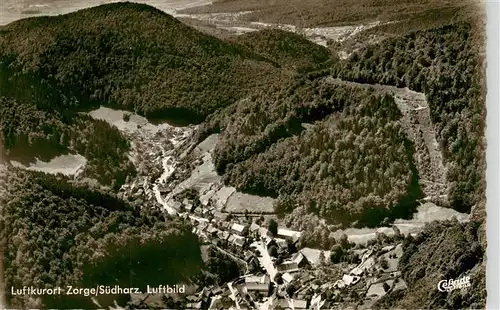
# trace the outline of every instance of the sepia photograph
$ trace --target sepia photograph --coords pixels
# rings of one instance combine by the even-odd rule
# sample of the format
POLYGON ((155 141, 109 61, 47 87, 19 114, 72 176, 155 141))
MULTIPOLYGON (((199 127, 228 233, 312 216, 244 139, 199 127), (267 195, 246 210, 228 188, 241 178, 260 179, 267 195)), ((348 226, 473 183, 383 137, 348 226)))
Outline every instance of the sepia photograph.
MULTIPOLYGON (((498 265, 498 257, 487 257, 487 248, 499 238, 486 233, 486 213, 489 229, 500 225, 487 211, 487 169, 499 169, 487 160, 487 96, 499 86, 487 87, 487 25, 491 20, 485 1, 469 0, 0 0, 0 309, 205 309, 209 310, 444 309, 499 309, 490 300, 500 292, 486 288, 487 263, 498 265)), ((487 276, 498 283, 498 266, 487 276)), ((492 119, 498 128, 498 114, 492 119)))

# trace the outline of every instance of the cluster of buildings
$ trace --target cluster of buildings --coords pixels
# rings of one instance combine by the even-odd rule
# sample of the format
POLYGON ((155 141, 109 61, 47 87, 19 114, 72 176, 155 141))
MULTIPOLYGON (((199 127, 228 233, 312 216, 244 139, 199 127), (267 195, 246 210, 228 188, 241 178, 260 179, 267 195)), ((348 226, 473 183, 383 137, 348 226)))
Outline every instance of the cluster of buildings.
MULTIPOLYGON (((380 252, 369 248, 349 250, 356 253, 360 259, 360 264, 351 264, 340 277, 330 280, 318 282, 317 276, 330 261, 331 252, 310 248, 297 249, 296 245, 303 232, 278 227, 276 234, 272 234, 267 229, 254 222, 248 222, 239 218, 229 220, 215 214, 214 206, 204 200, 195 208, 191 202, 185 199, 174 206, 178 215, 190 221, 194 232, 204 244, 208 244, 223 252, 247 266, 244 275, 221 286, 204 288, 197 293, 186 296, 186 307, 190 309, 293 309, 337 309, 352 297, 343 296, 340 301, 334 297, 354 292, 368 303, 375 301, 387 293, 388 289, 405 289, 405 284, 400 278, 400 273, 397 269, 397 262, 402 253, 401 245, 384 247, 380 252), (388 261, 386 268, 380 268, 380 256, 388 261)), ((172 189, 159 186, 159 191, 164 194, 172 189)))
MULTIPOLYGON (((376 252, 369 248, 351 250, 360 257, 360 263, 347 270, 339 280, 322 283, 317 283, 313 271, 319 266, 330 260, 331 251, 325 251, 309 248, 303 248, 292 253, 290 251, 301 236, 301 232, 279 228, 276 236, 272 236, 266 229, 254 223, 247 225, 236 222, 228 223, 223 222, 219 223, 200 217, 188 215, 195 225, 194 231, 203 239, 210 243, 216 240, 226 240, 228 245, 226 249, 245 262, 248 266, 247 274, 227 284, 225 296, 233 301, 233 309, 252 309, 259 308, 272 309, 276 308, 287 309, 325 309, 338 308, 340 303, 332 301, 332 296, 354 291, 370 305, 388 292, 388 288, 392 290, 407 288, 401 277, 401 273, 397 269, 397 262, 402 253, 401 245, 389 245, 376 252), (275 247, 278 253, 277 257, 271 255, 271 247, 275 247), (387 265, 383 269, 380 265, 380 259, 387 260, 387 265), (292 285, 296 288, 290 293, 287 288, 292 285), (261 268, 260 272, 252 273, 257 267, 261 268)), ((211 297, 214 301, 211 309, 226 309, 226 306, 220 307, 224 293, 211 297)))

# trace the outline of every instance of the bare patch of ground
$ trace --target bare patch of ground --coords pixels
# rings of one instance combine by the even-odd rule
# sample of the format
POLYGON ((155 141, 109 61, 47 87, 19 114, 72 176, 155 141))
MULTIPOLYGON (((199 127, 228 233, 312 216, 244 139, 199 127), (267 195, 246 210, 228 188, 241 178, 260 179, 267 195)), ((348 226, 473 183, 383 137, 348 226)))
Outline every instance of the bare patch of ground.
POLYGON ((273 203, 274 199, 267 197, 260 197, 238 192, 236 192, 231 195, 227 201, 226 206, 226 212, 243 212, 247 209, 249 212, 258 213, 260 212, 267 213, 273 212, 273 203))
MULTIPOLYGON (((448 220, 454 217, 460 222, 469 222, 469 214, 461 213, 449 208, 440 207, 432 203, 424 203, 418 207, 416 212, 411 220, 398 219, 393 223, 400 231, 404 235, 410 234, 415 235, 421 231, 427 222, 429 223, 435 220, 448 220)), ((363 228, 359 229, 355 228, 350 228, 343 230, 339 230, 334 233, 334 237, 338 239, 344 234, 348 235, 348 240, 357 244, 365 244, 370 240, 376 239, 376 233, 383 233, 386 235, 390 236, 394 235, 394 230, 390 227, 382 227, 378 228, 363 228)))
POLYGON ((56 174, 60 173, 69 176, 76 176, 80 174, 83 170, 88 160, 83 156, 79 154, 68 154, 66 155, 61 155, 54 158, 47 162, 36 159, 36 162, 27 167, 20 163, 15 161, 11 161, 11 164, 16 167, 24 168, 28 170, 32 170, 52 174, 56 174))

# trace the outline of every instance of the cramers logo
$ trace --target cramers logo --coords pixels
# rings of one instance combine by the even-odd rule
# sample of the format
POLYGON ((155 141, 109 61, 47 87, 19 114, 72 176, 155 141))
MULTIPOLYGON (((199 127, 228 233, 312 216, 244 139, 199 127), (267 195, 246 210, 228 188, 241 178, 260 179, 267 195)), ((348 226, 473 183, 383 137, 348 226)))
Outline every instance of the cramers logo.
POLYGON ((454 280, 452 279, 439 281, 437 287, 440 292, 450 292, 456 289, 459 289, 471 286, 470 281, 470 276, 466 276, 459 279, 454 280))

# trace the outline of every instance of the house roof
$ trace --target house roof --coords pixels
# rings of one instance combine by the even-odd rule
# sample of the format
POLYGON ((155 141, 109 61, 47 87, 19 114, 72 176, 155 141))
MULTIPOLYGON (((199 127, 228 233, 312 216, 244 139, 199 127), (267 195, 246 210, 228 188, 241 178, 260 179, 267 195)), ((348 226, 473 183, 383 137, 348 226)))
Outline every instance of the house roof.
POLYGON ((262 276, 259 276, 253 275, 246 277, 245 278, 245 283, 262 283, 266 284, 270 283, 270 279, 268 275, 266 274, 262 276))
POLYGON ((292 256, 291 261, 295 262, 295 263, 299 264, 304 261, 307 262, 308 262, 307 259, 302 253, 298 252, 296 253, 292 256))
POLYGON ((292 304, 294 309, 296 310, 301 309, 306 309, 307 303, 307 301, 305 300, 296 299, 292 299, 291 304, 292 304))
POLYGON ((283 272, 283 271, 288 272, 292 272, 300 270, 296 262, 287 261, 289 262, 285 262, 277 266, 278 271, 283 272))
POLYGON ((262 276, 257 276, 253 275, 251 276, 245 277, 245 284, 246 288, 250 291, 254 290, 261 291, 267 291, 269 288, 270 283, 270 279, 268 275, 266 274, 262 276))
POLYGON ((355 268, 351 270, 350 274, 353 275, 359 276, 360 275, 363 273, 363 269, 359 268, 360 267, 355 267, 355 268))
POLYGON ((269 290, 269 284, 263 283, 246 283, 246 287, 247 291, 265 291, 269 290))
POLYGON ((295 231, 286 229, 278 228, 277 235, 280 236, 288 237, 292 237, 296 236, 299 237, 301 236, 301 232, 299 231, 295 231))
POLYGON ((207 232, 211 233, 218 232, 218 229, 211 225, 210 224, 207 228, 207 232))
POLYGON ((249 228, 251 230, 249 231, 255 232, 253 231, 259 230, 260 226, 255 223, 252 223, 249 228))
POLYGON ((233 243, 239 246, 243 246, 243 245, 245 242, 245 238, 243 237, 232 234, 229 238, 228 241, 233 243))
POLYGON ((276 239, 275 241, 273 238, 268 238, 266 241, 266 246, 269 247, 271 245, 277 245, 276 239))
POLYGON ((202 303, 201 301, 197 303, 193 303, 189 304, 188 302, 187 306, 186 304, 187 308, 194 309, 201 309, 202 303))
POLYGON ((254 257, 254 253, 251 251, 247 250, 247 252, 246 250, 244 254, 245 260, 246 260, 250 259, 253 255, 254 257))
POLYGON ((240 233, 244 231, 245 226, 237 223, 234 223, 231 227, 231 229, 240 233))
POLYGON ((347 285, 355 284, 359 279, 359 277, 357 276, 355 276, 344 274, 342 281, 347 285))
MULTIPOLYGON (((320 254, 322 251, 317 249, 309 248, 304 248, 299 251, 301 252, 308 261, 309 262, 313 265, 318 265, 319 263, 320 254)), ((331 253, 330 251, 323 251, 324 255, 325 261, 329 261, 331 253)))
POLYGON ((278 246, 281 247, 287 247, 288 244, 286 240, 278 238, 275 239, 278 246))
POLYGON ((345 286, 345 282, 342 280, 337 280, 334 285, 338 287, 339 288, 343 288, 345 286))
POLYGON ((193 220, 200 222, 204 222, 208 223, 210 221, 207 219, 202 217, 192 216, 194 215, 189 215, 189 217, 192 221, 193 220))
POLYGON ((393 245, 387 245, 389 246, 384 246, 381 250, 383 253, 388 252, 394 249, 396 247, 393 245))
POLYGON ((193 302, 195 302, 199 300, 201 298, 195 295, 190 295, 186 297, 186 300, 193 302))
POLYGON ((293 281, 294 278, 293 277, 290 273, 287 272, 282 275, 283 280, 287 282, 287 283, 291 283, 289 282, 293 281))

